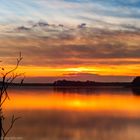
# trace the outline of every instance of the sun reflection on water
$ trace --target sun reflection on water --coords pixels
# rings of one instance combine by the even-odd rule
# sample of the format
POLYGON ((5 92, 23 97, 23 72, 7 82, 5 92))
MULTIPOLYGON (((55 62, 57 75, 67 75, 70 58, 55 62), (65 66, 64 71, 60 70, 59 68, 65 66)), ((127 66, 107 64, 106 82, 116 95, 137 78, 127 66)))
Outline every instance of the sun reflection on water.
POLYGON ((140 97, 127 94, 122 95, 120 94, 98 94, 79 94, 73 93, 64 94, 60 92, 55 92, 52 90, 46 91, 48 90, 39 91, 41 90, 39 90, 15 91, 17 90, 11 92, 10 96, 11 98, 12 99, 5 104, 5 109, 9 110, 10 109, 15 109, 19 110, 23 109, 34 110, 38 109, 39 110, 66 110, 85 111, 104 112, 116 112, 116 113, 120 112, 124 114, 135 115, 139 115, 140 117, 140 107, 139 109, 140 103, 140 97))

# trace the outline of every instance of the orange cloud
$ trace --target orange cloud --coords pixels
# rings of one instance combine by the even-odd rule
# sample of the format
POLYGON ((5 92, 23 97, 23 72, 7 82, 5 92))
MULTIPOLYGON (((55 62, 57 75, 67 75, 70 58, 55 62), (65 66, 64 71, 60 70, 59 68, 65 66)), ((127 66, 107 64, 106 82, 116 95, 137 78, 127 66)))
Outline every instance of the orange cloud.
POLYGON ((47 76, 52 76, 56 77, 63 76, 70 73, 84 73, 101 75, 106 76, 106 75, 119 76, 134 76, 139 75, 140 59, 140 50, 139 46, 140 42, 139 38, 140 36, 139 32, 119 31, 99 30, 91 28, 87 28, 81 29, 76 29, 65 31, 66 30, 60 31, 55 31, 55 36, 50 35, 50 31, 47 30, 44 37, 42 31, 38 37, 35 32, 25 31, 23 35, 17 33, 15 36, 9 36, 11 37, 6 36, 0 37, 0 54, 2 62, 0 66, 8 65, 6 66, 10 67, 15 64, 16 55, 20 50, 24 58, 22 62, 22 66, 18 70, 25 72, 28 77, 47 76), (45 36, 47 32, 48 36, 45 36))

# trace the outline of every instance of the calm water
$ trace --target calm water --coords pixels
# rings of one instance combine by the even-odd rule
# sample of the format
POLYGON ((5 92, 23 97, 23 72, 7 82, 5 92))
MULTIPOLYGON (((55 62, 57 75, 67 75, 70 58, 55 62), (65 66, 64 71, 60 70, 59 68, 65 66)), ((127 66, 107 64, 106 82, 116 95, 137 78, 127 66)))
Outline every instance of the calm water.
POLYGON ((6 102, 4 109, 4 113, 6 118, 5 123, 5 130, 12 113, 18 117, 22 117, 16 123, 13 129, 9 134, 8 138, 12 138, 15 140, 140 140, 140 97, 134 95, 130 89, 116 88, 105 89, 105 88, 100 89, 82 88, 67 88, 55 89, 51 88, 47 89, 39 88, 28 88, 24 89, 10 89, 9 92, 10 96, 10 100, 6 102))

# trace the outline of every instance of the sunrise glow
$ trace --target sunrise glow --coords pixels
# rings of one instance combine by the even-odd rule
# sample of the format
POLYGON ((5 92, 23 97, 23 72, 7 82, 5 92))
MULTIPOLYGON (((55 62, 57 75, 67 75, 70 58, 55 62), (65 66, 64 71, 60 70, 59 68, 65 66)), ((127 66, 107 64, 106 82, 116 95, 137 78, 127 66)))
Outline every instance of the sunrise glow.
MULTIPOLYGON (((6 2, 2 0, 0 7, 0 13, 4 16, 0 18, 0 58, 2 66, 7 66, 10 70, 10 66, 14 66, 16 58, 19 52, 21 52, 23 56, 23 60, 19 72, 25 72, 27 77, 34 78, 41 77, 45 78, 50 77, 55 81, 58 77, 62 79, 66 78, 74 80, 70 78, 74 73, 74 78, 81 81, 84 73, 85 80, 95 80, 99 81, 102 76, 107 82, 109 77, 119 76, 115 77, 116 81, 129 81, 134 77, 139 75, 140 63, 140 51, 139 47, 140 41, 140 35, 139 31, 140 27, 139 12, 137 1, 133 2, 132 1, 126 2, 104 1, 92 1, 90 0, 86 1, 81 0, 75 1, 71 0, 67 1, 56 0, 38 1, 31 0, 30 2, 26 0, 24 1, 19 1, 15 0, 12 2, 8 0, 6 2), (130 9, 129 13, 123 9, 130 9), (89 79, 89 74, 93 78, 89 79), (19 12, 20 9, 25 12, 19 12)), ((48 82, 42 79, 41 82, 48 82)), ((28 79, 26 79, 27 83, 28 79)))

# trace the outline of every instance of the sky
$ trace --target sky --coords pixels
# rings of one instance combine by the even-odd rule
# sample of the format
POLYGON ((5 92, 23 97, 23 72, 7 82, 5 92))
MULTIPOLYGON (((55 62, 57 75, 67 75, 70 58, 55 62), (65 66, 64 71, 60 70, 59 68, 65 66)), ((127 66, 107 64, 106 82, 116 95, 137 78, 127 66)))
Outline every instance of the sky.
POLYGON ((140 64, 140 0, 126 0, 128 1, 120 0, 11 0, 0 0, 0 53, 1 67, 5 67, 7 71, 15 65, 17 56, 21 51, 23 58, 22 63, 18 70, 21 72, 25 72, 26 77, 26 82, 52 82, 59 79, 78 80, 87 81, 85 80, 102 81, 131 81, 135 76, 139 76, 140 64))

